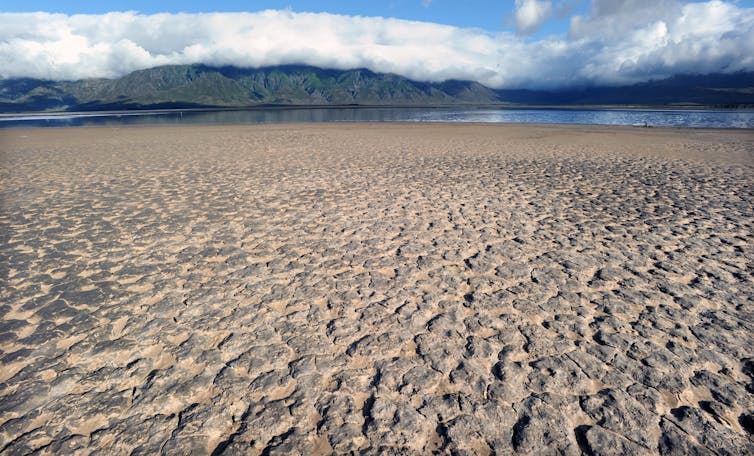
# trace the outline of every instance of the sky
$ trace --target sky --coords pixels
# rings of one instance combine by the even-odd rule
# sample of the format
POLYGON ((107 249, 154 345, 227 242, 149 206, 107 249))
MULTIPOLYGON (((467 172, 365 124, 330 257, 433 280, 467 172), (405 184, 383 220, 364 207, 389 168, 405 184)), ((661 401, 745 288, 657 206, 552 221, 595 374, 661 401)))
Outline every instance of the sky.
POLYGON ((29 77, 59 80, 121 76, 135 70, 168 64, 198 63, 255 67, 283 64, 306 64, 335 69, 367 68, 379 72, 390 72, 418 80, 470 79, 497 88, 545 88, 628 84, 680 74, 746 71, 754 71, 754 0, 700 1, 666 0, 525 0, 491 1, 459 0, 315 1, 236 0, 194 1, 70 1, 4 0, 0 6, 0 77, 29 77))

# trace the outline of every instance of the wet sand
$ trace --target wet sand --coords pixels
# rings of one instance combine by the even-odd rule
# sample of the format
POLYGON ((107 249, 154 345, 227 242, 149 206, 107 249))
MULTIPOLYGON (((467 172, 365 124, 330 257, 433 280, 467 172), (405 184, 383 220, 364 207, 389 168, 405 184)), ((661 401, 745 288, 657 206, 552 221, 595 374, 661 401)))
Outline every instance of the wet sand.
POLYGON ((0 452, 4 454, 52 453, 147 454, 345 454, 752 454, 754 425, 754 133, 748 131, 682 130, 564 126, 354 124, 39 129, 0 130, 0 452))

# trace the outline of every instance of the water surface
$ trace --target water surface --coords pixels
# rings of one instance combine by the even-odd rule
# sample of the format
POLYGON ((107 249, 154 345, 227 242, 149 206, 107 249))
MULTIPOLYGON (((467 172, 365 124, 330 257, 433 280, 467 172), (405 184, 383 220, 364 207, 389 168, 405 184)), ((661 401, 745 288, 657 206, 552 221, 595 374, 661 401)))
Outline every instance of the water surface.
POLYGON ((442 108, 387 108, 276 108, 227 111, 162 112, 98 113, 32 116, 0 117, 0 128, 19 127, 107 126, 143 125, 206 124, 252 124, 314 122, 469 122, 494 123, 524 123, 645 126, 668 127, 731 128, 754 128, 754 110, 650 110, 628 109, 506 109, 442 108))

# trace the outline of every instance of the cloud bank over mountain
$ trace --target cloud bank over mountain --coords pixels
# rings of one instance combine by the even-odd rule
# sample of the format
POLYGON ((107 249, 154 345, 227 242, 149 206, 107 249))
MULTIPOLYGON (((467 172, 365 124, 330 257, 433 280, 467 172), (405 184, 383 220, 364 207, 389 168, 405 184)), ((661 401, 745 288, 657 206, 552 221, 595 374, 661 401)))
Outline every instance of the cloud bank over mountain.
POLYGON ((425 82, 452 79, 474 80, 495 88, 545 88, 598 84, 624 84, 688 73, 734 72, 740 70, 754 70, 754 8, 742 8, 731 2, 686 3, 675 0, 593 0, 586 15, 572 17, 569 34, 535 39, 522 37, 539 26, 557 7, 548 1, 520 1, 514 14, 528 5, 531 11, 522 13, 518 33, 498 32, 379 17, 360 17, 275 10, 253 13, 166 14, 144 15, 133 12, 117 12, 101 15, 69 15, 44 13, 0 14, 0 76, 69 80, 94 77, 118 77, 135 70, 169 64, 195 63, 257 67, 285 64, 303 64, 336 69, 366 68, 378 72, 390 72, 425 82))

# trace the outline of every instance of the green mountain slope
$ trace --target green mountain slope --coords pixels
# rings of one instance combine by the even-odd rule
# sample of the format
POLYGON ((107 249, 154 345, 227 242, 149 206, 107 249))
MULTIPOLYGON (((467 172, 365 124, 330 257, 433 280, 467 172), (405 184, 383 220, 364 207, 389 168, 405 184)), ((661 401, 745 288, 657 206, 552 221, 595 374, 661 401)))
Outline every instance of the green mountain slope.
POLYGON ((381 74, 362 69, 344 71, 323 69, 306 66, 283 66, 252 69, 198 65, 173 65, 137 71, 117 79, 90 79, 68 82, 45 81, 30 79, 0 79, 0 112, 116 110, 178 108, 249 107, 271 105, 375 105, 408 106, 509 104, 564 106, 592 105, 717 106, 731 107, 754 106, 754 72, 704 75, 684 75, 622 87, 594 87, 579 89, 545 90, 493 90, 475 82, 453 80, 440 83, 417 82, 394 74, 381 74))
POLYGON ((30 79, 0 81, 0 111, 127 109, 139 109, 181 107, 240 107, 260 105, 420 105, 496 103, 498 94, 476 82, 456 81, 441 83, 426 83, 413 81, 394 74, 378 74, 364 69, 347 71, 329 70, 303 66, 285 66, 256 69, 242 69, 231 67, 212 68, 200 64, 162 67, 138 71, 118 79, 92 79, 69 82, 35 81, 30 79))

